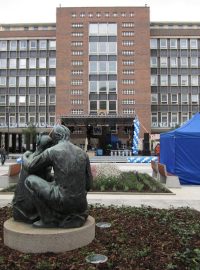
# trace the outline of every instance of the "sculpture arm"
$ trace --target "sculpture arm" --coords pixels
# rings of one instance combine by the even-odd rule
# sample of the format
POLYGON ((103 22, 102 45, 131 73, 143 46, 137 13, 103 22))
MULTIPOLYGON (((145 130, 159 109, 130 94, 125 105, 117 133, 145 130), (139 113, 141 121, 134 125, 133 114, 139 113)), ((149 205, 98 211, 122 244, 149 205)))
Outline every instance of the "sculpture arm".
POLYGON ((88 191, 92 188, 93 182, 93 177, 92 175, 90 163, 88 155, 87 154, 86 165, 86 191, 88 191))
POLYGON ((46 150, 40 154, 34 157, 31 161, 27 160, 24 163, 25 167, 26 167, 29 173, 33 174, 41 170, 42 170, 47 167, 52 165, 51 159, 50 157, 50 153, 48 149, 46 150))

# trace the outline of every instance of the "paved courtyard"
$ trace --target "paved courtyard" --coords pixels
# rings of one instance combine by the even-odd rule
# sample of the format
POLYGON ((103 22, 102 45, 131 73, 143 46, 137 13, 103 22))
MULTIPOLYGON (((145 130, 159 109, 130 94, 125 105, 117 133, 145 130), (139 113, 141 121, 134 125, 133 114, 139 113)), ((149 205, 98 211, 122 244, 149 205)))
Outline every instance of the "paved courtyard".
MULTIPOLYGON (((158 194, 154 195, 136 194, 132 194, 128 193, 126 194, 120 193, 114 194, 92 193, 88 193, 88 200, 89 204, 96 204, 112 205, 110 204, 117 205, 139 206, 143 205, 159 208, 182 207, 190 207, 200 211, 200 186, 183 186, 179 189, 170 189, 174 194, 158 194)), ((125 171, 132 171, 136 170, 140 172, 151 174, 151 168, 150 164, 116 163, 120 170, 125 171)), ((14 194, 6 194, 0 193, 0 208, 11 203, 14 194)), ((3 174, 7 173, 8 169, 8 165, 15 160, 7 160, 4 166, 0 166, 0 179, 3 174)))

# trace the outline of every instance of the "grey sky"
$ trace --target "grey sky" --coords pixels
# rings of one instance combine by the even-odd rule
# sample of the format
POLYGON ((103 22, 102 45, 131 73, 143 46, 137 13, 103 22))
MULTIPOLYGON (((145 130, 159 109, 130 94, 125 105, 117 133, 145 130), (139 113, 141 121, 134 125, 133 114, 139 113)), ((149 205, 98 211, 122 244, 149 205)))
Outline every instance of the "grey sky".
POLYGON ((74 6, 76 7, 91 6, 145 6, 146 3, 150 8, 150 17, 151 21, 200 21, 200 0, 70 0, 6 0, 2 0, 0 6, 0 23, 13 23, 56 22, 56 8, 60 5, 63 7, 67 7, 74 6))

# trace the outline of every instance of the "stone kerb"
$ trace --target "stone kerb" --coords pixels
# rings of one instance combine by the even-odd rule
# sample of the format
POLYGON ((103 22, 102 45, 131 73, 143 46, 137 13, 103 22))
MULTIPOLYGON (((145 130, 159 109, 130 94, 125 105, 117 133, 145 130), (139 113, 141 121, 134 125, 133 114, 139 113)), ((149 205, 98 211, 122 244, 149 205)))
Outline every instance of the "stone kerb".
POLYGON ((16 250, 26 253, 40 253, 51 252, 56 253, 68 251, 79 248, 83 246, 88 245, 95 237, 95 221, 93 217, 89 216, 86 222, 83 227, 70 229, 58 228, 44 228, 40 229, 38 228, 34 228, 32 225, 14 221, 12 217, 4 223, 4 244, 9 247, 16 250))

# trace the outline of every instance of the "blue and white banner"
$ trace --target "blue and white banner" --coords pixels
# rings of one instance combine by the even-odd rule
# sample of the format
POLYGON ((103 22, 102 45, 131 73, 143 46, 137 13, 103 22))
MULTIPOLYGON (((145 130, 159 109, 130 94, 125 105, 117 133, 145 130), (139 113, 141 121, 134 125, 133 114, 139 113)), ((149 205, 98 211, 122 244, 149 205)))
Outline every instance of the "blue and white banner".
POLYGON ((154 161, 158 161, 158 157, 154 156, 138 156, 136 157, 129 157, 127 158, 127 162, 132 163, 149 163, 153 160, 154 161))
POLYGON ((136 117, 133 121, 134 130, 133 137, 133 141, 132 152, 135 156, 136 155, 138 154, 139 138, 140 124, 138 118, 136 117))

